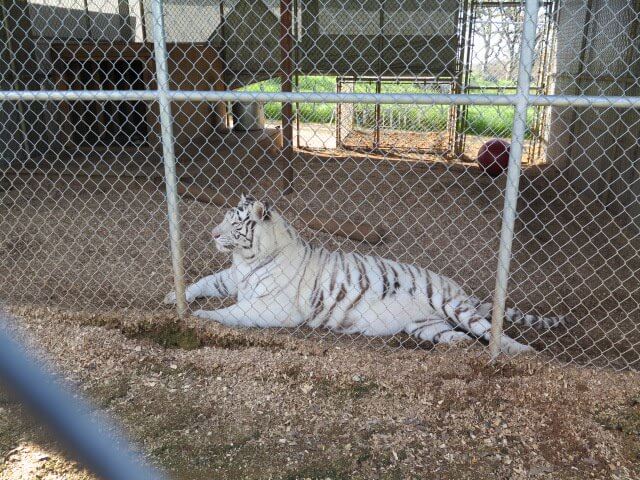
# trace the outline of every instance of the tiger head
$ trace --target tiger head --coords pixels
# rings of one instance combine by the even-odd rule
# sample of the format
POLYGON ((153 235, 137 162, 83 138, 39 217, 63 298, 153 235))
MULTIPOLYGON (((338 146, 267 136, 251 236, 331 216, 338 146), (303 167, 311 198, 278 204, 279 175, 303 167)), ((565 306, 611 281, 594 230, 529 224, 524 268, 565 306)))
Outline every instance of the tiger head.
POLYGON ((267 256, 282 248, 287 239, 291 240, 292 236, 288 233, 290 228, 281 216, 276 212, 268 201, 263 202, 242 194, 238 206, 228 210, 222 222, 212 229, 212 235, 218 250, 222 252, 231 252, 239 254, 247 260, 267 256))

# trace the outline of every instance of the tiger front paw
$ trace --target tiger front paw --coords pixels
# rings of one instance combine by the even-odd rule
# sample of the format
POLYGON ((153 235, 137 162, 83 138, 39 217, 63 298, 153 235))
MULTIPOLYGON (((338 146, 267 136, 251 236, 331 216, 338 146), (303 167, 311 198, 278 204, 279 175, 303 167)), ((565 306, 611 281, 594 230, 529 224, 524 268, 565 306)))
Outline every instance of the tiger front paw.
POLYGON ((177 301, 176 297, 176 293, 174 291, 170 291, 164 298, 163 303, 169 305, 175 305, 177 301))
POLYGON ((501 347, 502 352, 509 356, 513 356, 522 354, 535 353, 535 349, 531 346, 520 343, 514 340, 509 341, 505 342, 503 339, 501 347))
POLYGON ((203 310, 197 310, 192 313, 193 316, 204 319, 212 320, 214 316, 211 311, 203 310))

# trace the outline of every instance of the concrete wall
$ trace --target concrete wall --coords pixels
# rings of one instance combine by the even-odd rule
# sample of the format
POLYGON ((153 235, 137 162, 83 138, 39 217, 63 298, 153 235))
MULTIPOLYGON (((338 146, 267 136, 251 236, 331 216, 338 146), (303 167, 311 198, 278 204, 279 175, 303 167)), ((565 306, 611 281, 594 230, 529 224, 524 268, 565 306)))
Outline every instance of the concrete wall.
MULTIPOLYGON (((206 42, 220 23, 220 1, 216 0, 165 0, 164 4, 166 41, 171 42, 206 42)), ((150 0, 143 0, 146 29, 146 39, 136 39, 136 41, 144 41, 153 42, 153 33, 150 0)), ((232 2, 225 1, 225 5, 232 2)))
POLYGON ((299 47, 299 69, 305 73, 314 74, 412 76, 452 76, 456 74, 457 29, 459 12, 462 2, 458 0, 424 0, 419 2, 402 0, 306 0, 301 3, 301 35, 299 47))
MULTIPOLYGON (((574 188, 599 201, 614 213, 622 213, 640 227, 640 183, 639 172, 640 112, 632 110, 577 108, 554 108, 551 113, 549 143, 547 151, 548 160, 556 165, 569 177, 574 188)), ((640 44, 639 40, 640 4, 637 0, 559 0, 558 40, 555 71, 555 93, 571 95, 640 95, 640 44)))
MULTIPOLYGON (((462 0, 296 0, 297 28, 294 36, 296 69, 301 74, 416 76, 453 76, 456 70, 457 26, 462 0)), ((224 2, 225 16, 224 25, 211 34, 210 41, 225 43, 224 56, 228 72, 227 80, 233 87, 274 77, 279 70, 281 58, 280 47, 280 25, 279 2, 275 0, 230 0, 224 2)))

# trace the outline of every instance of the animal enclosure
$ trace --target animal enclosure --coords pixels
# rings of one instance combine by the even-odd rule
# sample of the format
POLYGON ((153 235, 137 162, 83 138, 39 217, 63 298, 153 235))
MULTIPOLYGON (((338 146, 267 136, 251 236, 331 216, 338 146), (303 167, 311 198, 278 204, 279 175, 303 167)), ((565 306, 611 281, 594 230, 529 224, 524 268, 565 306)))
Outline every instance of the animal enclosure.
MULTIPOLYGON (((2 3, 0 40, 0 299, 13 306, 51 307, 84 314, 168 311, 162 297, 174 288, 180 300, 185 286, 228 265, 231 257, 215 250, 209 233, 243 192, 268 201, 308 240, 331 249, 377 255, 443 273, 482 301, 493 302, 493 338, 499 338, 506 307, 545 317, 566 316, 566 325, 545 331, 504 323, 505 333, 551 359, 622 369, 640 369, 640 221, 638 159, 640 90, 639 5, 631 0, 488 2, 469 0, 390 1, 313 0, 181 2, 137 1, 11 0, 2 3), (487 176, 474 160, 480 145, 493 138, 507 138, 511 144, 509 170, 496 177, 487 176)), ((374 339, 300 327, 282 330, 292 334, 329 336, 337 341, 407 348, 432 347, 403 335, 374 339)), ((199 308, 218 309, 232 300, 209 300, 201 306, 178 304, 181 317, 199 308)))

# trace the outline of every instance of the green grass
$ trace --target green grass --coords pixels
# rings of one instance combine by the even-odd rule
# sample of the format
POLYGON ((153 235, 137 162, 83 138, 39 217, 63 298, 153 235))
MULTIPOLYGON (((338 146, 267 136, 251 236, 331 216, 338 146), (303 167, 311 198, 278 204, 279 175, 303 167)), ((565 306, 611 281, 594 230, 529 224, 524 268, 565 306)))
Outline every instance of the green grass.
MULTIPOLYGON (((392 125, 399 130, 426 131, 444 131, 448 126, 449 107, 445 105, 424 106, 388 104, 381 107, 383 125, 392 125)), ((495 106, 469 106, 465 130, 467 134, 505 137, 510 136, 514 113, 513 107, 495 106)), ((330 123, 333 119, 334 105, 326 103, 300 103, 298 107, 301 123, 330 123)), ((333 76, 302 76, 299 80, 299 92, 335 92, 336 82, 333 76)), ((375 105, 370 104, 359 104, 355 106, 356 124, 363 128, 374 128, 375 105)), ((428 91, 417 84, 384 84, 382 93, 423 93, 428 91)), ((276 92, 280 91, 280 79, 271 79, 244 87, 242 91, 251 91, 276 92)), ((265 103, 265 117, 271 120, 281 120, 281 104, 276 102, 265 103)), ((374 84, 357 83, 355 93, 372 93, 376 90, 374 84)), ((482 87, 493 86, 509 87, 506 85, 475 80, 471 83, 482 87)), ((534 110, 529 110, 528 115, 528 126, 533 122, 534 110)), ((505 93, 513 93, 513 89, 507 88, 505 93)), ((487 93, 496 93, 494 90, 487 93)))
MULTIPOLYGON (((301 122, 306 123, 328 123, 332 121, 334 108, 334 104, 323 103, 317 104, 303 103, 299 105, 299 114, 301 122)), ((335 77, 321 76, 300 76, 299 91, 304 92, 335 92, 335 77)), ((251 85, 240 89, 244 91, 265 92, 280 92, 280 79, 271 79, 251 85)), ((267 119, 274 120, 280 120, 281 116, 281 104, 276 102, 265 103, 265 115, 267 119)), ((293 112, 297 111, 295 104, 293 112)))

